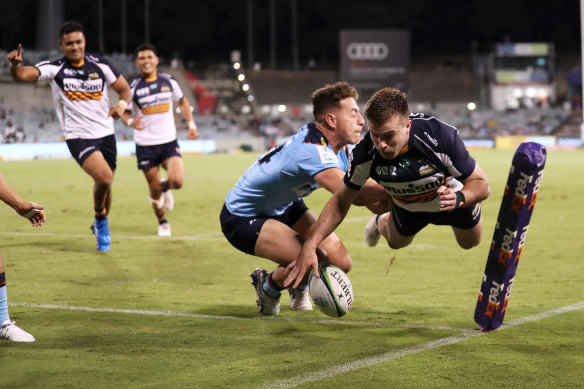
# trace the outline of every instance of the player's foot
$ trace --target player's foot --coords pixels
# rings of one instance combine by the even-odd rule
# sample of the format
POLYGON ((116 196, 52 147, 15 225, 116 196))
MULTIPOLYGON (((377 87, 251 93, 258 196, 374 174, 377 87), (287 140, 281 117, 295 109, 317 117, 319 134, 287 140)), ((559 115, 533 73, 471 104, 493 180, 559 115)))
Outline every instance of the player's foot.
POLYGON ((95 219, 91 226, 92 231, 96 237, 96 244, 97 250, 102 251, 109 251, 110 249, 111 235, 110 237, 108 219, 106 218, 102 220, 95 219))
MULTIPOLYGON (((164 207, 169 211, 173 209, 174 205, 174 200, 173 195, 170 189, 168 189, 168 190, 162 193, 162 195, 164 198, 164 207)), ((161 178, 161 182, 163 182, 165 181, 164 177, 162 180, 161 178)))
POLYGON ((0 338, 4 338, 16 342, 34 342, 35 340, 34 336, 28 333, 17 326, 16 326, 14 321, 4 321, 0 327, 0 338))
POLYGON ((290 295, 290 308, 294 310, 313 310, 312 304, 310 301, 309 293, 307 289, 303 290, 299 289, 288 288, 290 295))
POLYGON ((264 315, 278 315, 280 310, 280 301, 279 297, 276 299, 269 297, 263 289, 263 285, 269 274, 266 270, 260 268, 256 268, 250 275, 252 280, 252 284, 256 291, 257 296, 256 303, 259 311, 264 315))
POLYGON ((367 245, 371 247, 376 246, 380 239, 381 234, 378 230, 378 221, 379 215, 374 215, 369 221, 366 225, 364 231, 364 238, 367 245))
POLYGON ((163 222, 165 223, 159 224, 158 229, 158 236, 171 236, 171 227, 169 223, 167 222, 163 222))

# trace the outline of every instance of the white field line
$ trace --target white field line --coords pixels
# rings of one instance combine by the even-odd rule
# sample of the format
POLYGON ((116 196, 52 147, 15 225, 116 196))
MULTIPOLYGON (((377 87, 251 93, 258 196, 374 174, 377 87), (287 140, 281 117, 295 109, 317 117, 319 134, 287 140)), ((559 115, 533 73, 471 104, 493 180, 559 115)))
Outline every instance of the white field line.
MULTIPOLYGON (((317 372, 307 373, 276 382, 272 384, 265 386, 265 388, 290 388, 327 378, 337 376, 352 371, 386 362, 401 358, 410 355, 460 342, 466 339, 478 336, 485 333, 478 331, 465 331, 460 334, 446 337, 400 350, 386 353, 367 358, 331 367, 317 372)), ((513 320, 503 326, 498 330, 514 327, 542 319, 573 311, 579 310, 584 308, 584 301, 574 304, 513 320)))
MULTIPOLYGON (((144 235, 140 236, 124 235, 113 235, 114 240, 118 239, 122 240, 126 239, 143 240, 225 240, 223 234, 219 232, 214 233, 210 233, 187 236, 158 237, 157 235, 144 235)), ((75 238, 75 239, 84 238, 95 240, 95 237, 89 232, 86 234, 65 234, 59 233, 17 232, 0 232, 0 235, 9 236, 43 237, 41 238, 47 237, 52 238, 52 237, 75 238)))
POLYGON ((462 331, 474 331, 470 328, 408 324, 360 321, 350 321, 343 319, 333 319, 325 320, 311 319, 291 318, 258 316, 248 317, 224 315, 213 315, 183 312, 144 310, 105 308, 62 305, 42 304, 12 302, 7 305, 14 306, 47 309, 55 309, 92 312, 146 315, 176 317, 187 317, 205 319, 238 320, 246 321, 253 320, 267 320, 287 322, 292 322, 311 323, 333 325, 356 326, 386 327, 397 328, 411 328, 435 330, 462 331))

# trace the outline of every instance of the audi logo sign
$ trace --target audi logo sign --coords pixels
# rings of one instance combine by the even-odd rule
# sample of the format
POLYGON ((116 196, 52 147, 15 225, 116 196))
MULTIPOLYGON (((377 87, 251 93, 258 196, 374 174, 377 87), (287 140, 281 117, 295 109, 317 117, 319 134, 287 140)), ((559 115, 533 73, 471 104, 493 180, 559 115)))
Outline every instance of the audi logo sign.
POLYGON ((387 58, 389 53, 389 50, 386 44, 382 42, 353 42, 348 45, 346 49, 346 53, 348 58, 352 60, 383 60, 387 58))

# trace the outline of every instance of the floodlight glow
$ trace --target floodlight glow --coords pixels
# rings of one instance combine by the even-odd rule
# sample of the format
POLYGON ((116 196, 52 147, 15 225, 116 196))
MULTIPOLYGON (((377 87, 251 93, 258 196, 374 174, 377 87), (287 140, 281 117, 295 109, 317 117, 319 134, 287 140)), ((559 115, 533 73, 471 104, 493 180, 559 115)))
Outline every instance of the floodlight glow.
POLYGON ((240 69, 241 65, 239 62, 235 62, 233 65, 233 68, 236 70, 240 69))
POLYGON ((249 86, 248 84, 244 84, 242 87, 243 92, 244 91, 248 91, 249 90, 249 86))
POLYGON ((249 95, 247 98, 248 101, 250 102, 254 101, 254 97, 253 95, 249 95))
POLYGON ((282 104, 283 105, 279 105, 278 107, 278 111, 281 112, 285 112, 286 110, 286 106, 282 104))
POLYGON ((536 96, 536 92, 535 88, 531 87, 530 87, 526 89, 526 96, 529 98, 534 98, 536 96))
POLYGON ((241 81, 245 80, 245 75, 243 74, 239 74, 238 76, 238 80, 241 81))
POLYGON ((252 111, 251 110, 250 106, 246 105, 245 105, 243 106, 242 106, 241 110, 242 114, 248 114, 252 111))
POLYGON ((473 102, 469 102, 467 105, 467 109, 470 111, 474 111, 476 108, 476 104, 473 102))

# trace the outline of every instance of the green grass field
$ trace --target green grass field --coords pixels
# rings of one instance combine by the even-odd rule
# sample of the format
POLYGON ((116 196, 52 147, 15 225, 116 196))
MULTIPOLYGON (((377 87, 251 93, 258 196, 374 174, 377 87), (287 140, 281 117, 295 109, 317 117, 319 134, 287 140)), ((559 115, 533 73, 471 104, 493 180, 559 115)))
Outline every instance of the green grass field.
MULTIPOLYGON (((281 387, 356 388, 492 387, 517 388, 583 387, 584 356, 584 250, 583 237, 584 150, 550 151, 538 198, 507 311, 504 328, 482 334, 473 320, 474 308, 513 151, 477 150, 472 152, 490 179, 492 193, 483 208, 485 230, 482 245, 467 252, 457 246, 450 228, 430 226, 421 232, 410 247, 395 252, 383 245, 371 249, 364 244, 361 233, 370 215, 366 209, 354 207, 337 231, 353 257, 354 267, 349 274, 355 291, 352 311, 342 319, 331 319, 318 311, 294 312, 287 308, 288 296, 283 294, 280 317, 261 317, 255 305, 255 296, 248 273, 256 267, 275 268, 269 261, 240 253, 225 240, 219 228, 219 214, 225 195, 257 154, 185 156, 186 177, 184 187, 175 193, 175 210, 169 215, 174 237, 157 238, 157 224, 149 206, 146 183, 133 158, 120 158, 114 186, 114 205, 109 216, 113 242, 109 253, 98 253, 89 226, 92 221, 91 181, 72 160, 0 162, 0 171, 23 198, 47 206, 48 224, 35 230, 6 206, 0 207, 0 250, 5 262, 11 318, 37 338, 36 343, 20 344, 0 340, 0 388, 148 388, 281 387)), ((306 199, 309 206, 318 213, 330 195, 321 189, 306 199)))

